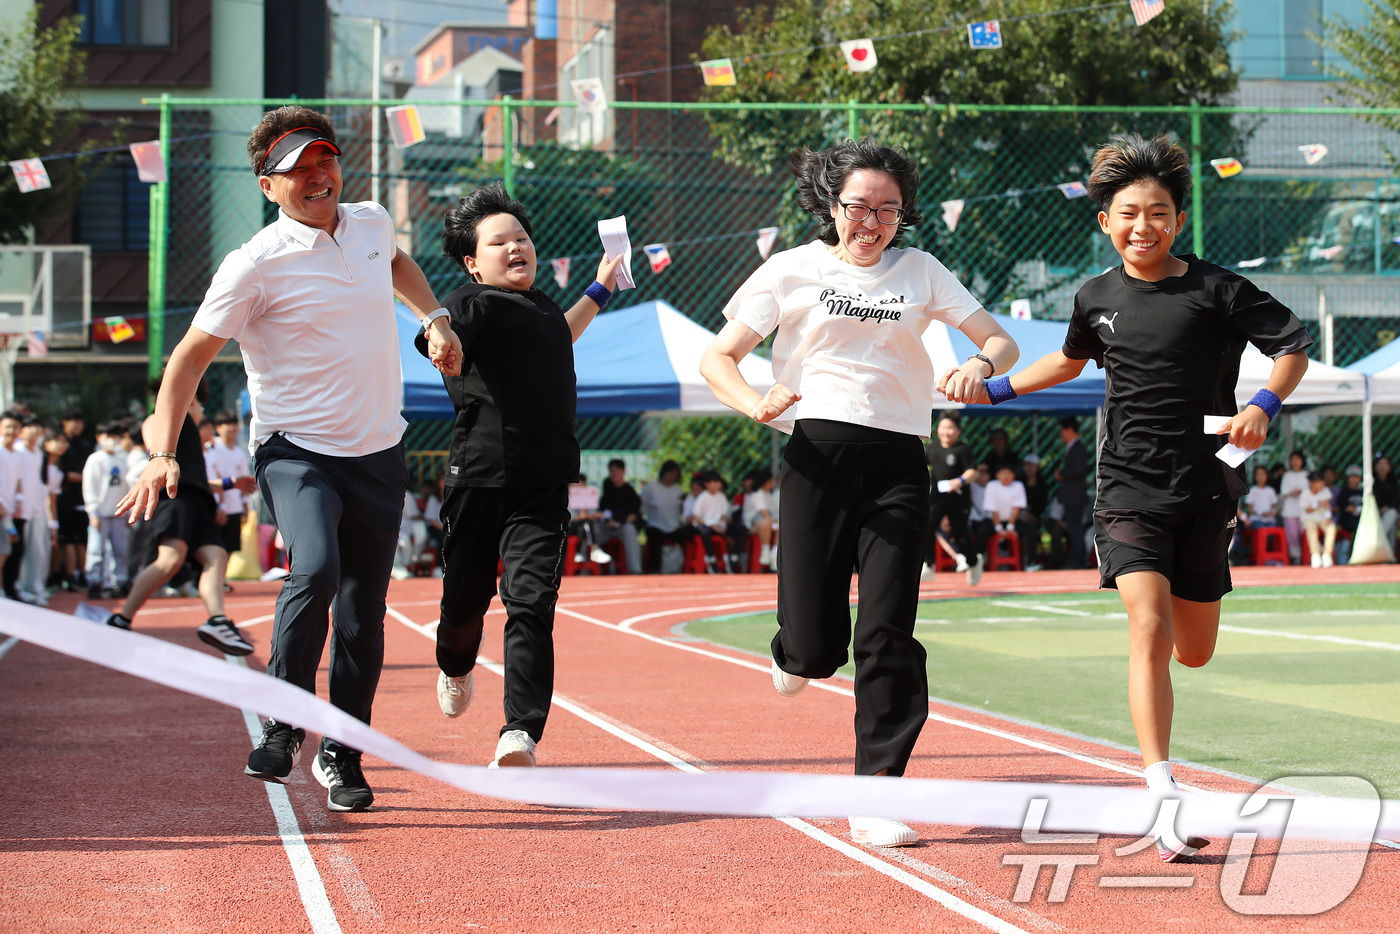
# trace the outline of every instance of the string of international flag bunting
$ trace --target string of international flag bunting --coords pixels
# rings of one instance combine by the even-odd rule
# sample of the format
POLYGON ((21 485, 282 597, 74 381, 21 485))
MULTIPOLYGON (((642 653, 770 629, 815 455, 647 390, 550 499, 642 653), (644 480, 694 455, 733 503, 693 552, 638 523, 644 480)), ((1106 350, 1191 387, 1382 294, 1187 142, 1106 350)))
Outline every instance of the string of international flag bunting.
MULTIPOLYGON (((879 66, 876 42, 966 28, 970 48, 993 51, 1004 47, 1001 20, 990 20, 952 26, 938 27, 893 35, 843 40, 825 45, 753 55, 737 61, 728 57, 698 63, 706 86, 736 86, 736 68, 752 64, 756 59, 838 46, 851 72, 870 72, 879 66)), ((110 148, 36 156, 7 162, 22 194, 52 188, 45 162, 126 150, 135 162, 139 180, 144 183, 166 182, 168 174, 159 139, 110 148)), ((941 217, 949 232, 955 232, 968 204, 1058 190, 1069 200, 1088 196, 1085 182, 1077 180, 941 201, 941 217)), ((416 105, 386 107, 384 114, 393 145, 401 150, 422 142, 427 138, 416 105)), ((600 78, 582 78, 570 83, 579 112, 593 116, 605 112, 609 106, 605 85, 600 78)), ((1135 22, 1139 27, 1165 12, 1165 0, 1128 0, 1135 22)), ((653 274, 660 274, 674 262, 667 243, 653 243, 642 246, 653 274)), ((137 335, 127 318, 116 316, 103 320, 112 343, 120 343, 137 335)), ((1239 175, 1247 168, 1237 156, 1210 159, 1210 164, 1222 180, 1239 175)), ((778 226, 758 229, 756 245, 762 259, 768 258, 780 232, 778 226)), ((549 260, 557 287, 567 287, 572 260, 583 257, 560 257, 549 260)), ((1306 165, 1317 165, 1328 155, 1328 147, 1320 142, 1297 146, 1306 165)), ((1083 12, 1121 5, 1117 2, 1013 17, 1009 21, 1083 12)), ((755 233, 751 230, 670 243, 676 246, 736 238, 755 233)), ((1030 318, 1030 301, 1019 299, 1009 301, 1012 317, 1030 318)), ((1312 250, 1317 258, 1332 261, 1346 249, 1345 244, 1312 250)), ((1254 268, 1285 259, 1281 257, 1261 257, 1233 264, 1241 268, 1254 268)), ((43 334, 35 333, 29 343, 31 356, 39 356, 47 352, 43 334)), ((212 134, 172 138, 169 143, 206 138, 212 134)))

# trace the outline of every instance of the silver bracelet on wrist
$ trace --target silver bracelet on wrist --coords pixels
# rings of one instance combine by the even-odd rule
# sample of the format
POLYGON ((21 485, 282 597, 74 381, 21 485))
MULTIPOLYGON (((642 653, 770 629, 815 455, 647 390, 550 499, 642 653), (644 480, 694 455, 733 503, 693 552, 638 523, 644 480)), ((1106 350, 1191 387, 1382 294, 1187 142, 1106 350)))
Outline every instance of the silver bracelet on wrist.
POLYGON ((176 459, 177 457, 176 452, 170 452, 158 451, 149 453, 149 458, 152 459, 161 458, 176 459))

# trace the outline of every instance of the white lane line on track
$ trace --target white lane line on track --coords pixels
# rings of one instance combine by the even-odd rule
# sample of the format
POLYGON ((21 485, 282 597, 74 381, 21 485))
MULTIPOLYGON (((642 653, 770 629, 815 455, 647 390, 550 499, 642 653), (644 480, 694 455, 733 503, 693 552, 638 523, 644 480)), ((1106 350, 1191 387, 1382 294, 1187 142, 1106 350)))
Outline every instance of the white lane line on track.
MULTIPOLYGON (((804 820, 775 815, 774 818, 834 850, 922 894, 953 912, 1000 934, 1030 934, 1024 930, 934 885, 921 877, 887 862, 864 850, 837 838, 804 820)), ((680 771, 703 774, 706 770, 644 738, 631 728, 611 718, 605 718, 557 693, 552 696, 552 704, 566 710, 588 723, 680 771)), ((434 638, 430 627, 416 623, 391 606, 386 608, 389 615, 425 637, 434 638)), ((498 663, 479 656, 478 665, 503 678, 504 670, 498 663)))
POLYGON ((0 644, 0 659, 3 659, 14 646, 18 644, 20 640, 14 637, 10 637, 0 644))
MULTIPOLYGON (((1142 775, 1139 770, 994 728, 930 712, 929 719, 949 725, 982 733, 1040 750, 1063 756, 1104 769, 1136 777, 1142 775)), ((560 606, 556 611, 582 621, 624 633, 676 649, 689 652, 768 674, 770 666, 659 637, 633 629, 623 628, 630 619, 617 625, 560 606)), ((854 698, 853 689, 822 681, 811 681, 809 687, 848 697, 854 698)), ((691 608, 677 612, 694 612, 696 608, 691 608)))
MULTIPOLYGON (((274 783, 263 783, 275 818, 282 844, 287 855, 308 920, 314 934, 343 934, 327 895, 323 881, 298 822, 285 786, 274 783)), ((261 737, 262 725, 256 712, 244 709, 242 713, 251 740, 255 745, 261 737)), ((227 663, 246 667, 246 663, 241 657, 225 656, 227 663)))
POLYGON ((1045 603, 1035 603, 1020 601, 989 600, 987 604, 1006 608, 1038 610, 1047 613, 1079 617, 1087 617, 1093 615, 1087 612, 1045 603))
POLYGON ((1221 624, 1218 629, 1225 632, 1299 640, 1324 642, 1359 647, 1373 648, 1392 651, 1400 651, 1400 644, 1356 639, 1346 637, 1317 634, 1309 634, 1280 630, 1247 628, 1221 624))
POLYGON ((276 619, 274 614, 268 614, 266 615, 257 617, 234 624, 237 628, 241 629, 276 619))

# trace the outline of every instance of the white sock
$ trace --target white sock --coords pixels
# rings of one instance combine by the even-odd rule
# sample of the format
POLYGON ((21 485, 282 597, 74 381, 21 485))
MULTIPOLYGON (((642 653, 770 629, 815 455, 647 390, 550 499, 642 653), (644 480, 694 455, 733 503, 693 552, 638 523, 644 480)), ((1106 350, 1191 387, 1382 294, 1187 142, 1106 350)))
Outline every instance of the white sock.
POLYGON ((1170 762, 1164 760, 1153 763, 1143 770, 1143 776, 1149 789, 1160 792, 1175 792, 1180 790, 1175 781, 1173 776, 1170 762))
POLYGON ((760 564, 766 564, 769 562, 771 554, 771 545, 761 545, 761 551, 759 561, 760 564))

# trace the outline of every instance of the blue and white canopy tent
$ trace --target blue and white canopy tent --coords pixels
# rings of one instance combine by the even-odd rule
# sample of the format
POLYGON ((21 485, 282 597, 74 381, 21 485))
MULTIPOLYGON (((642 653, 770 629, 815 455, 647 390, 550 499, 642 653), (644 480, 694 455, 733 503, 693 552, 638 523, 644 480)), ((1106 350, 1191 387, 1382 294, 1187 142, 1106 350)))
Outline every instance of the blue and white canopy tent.
MULTIPOLYGON (((736 414, 714 397, 698 370, 701 356, 715 335, 661 300, 600 314, 574 346, 575 368, 578 379, 578 417, 603 417, 646 413, 710 415, 736 414)), ((412 345, 419 326, 416 318, 406 307, 396 303, 404 388, 403 414, 408 419, 452 418, 454 413, 439 373, 412 345)), ((772 383, 770 361, 751 354, 740 363, 740 371, 756 390, 764 393, 772 383)))

